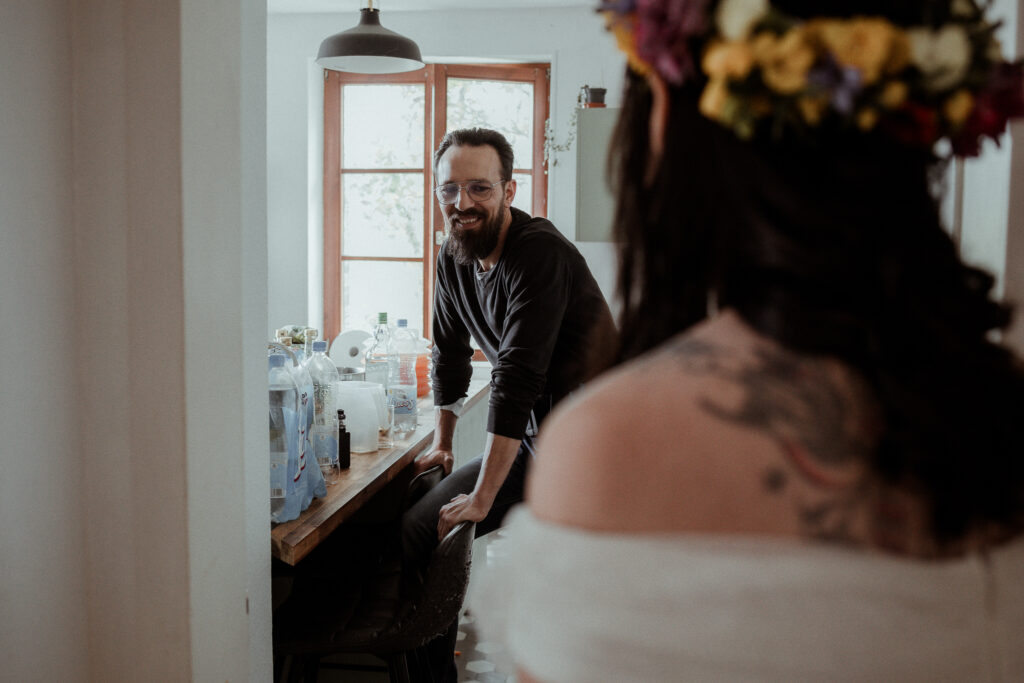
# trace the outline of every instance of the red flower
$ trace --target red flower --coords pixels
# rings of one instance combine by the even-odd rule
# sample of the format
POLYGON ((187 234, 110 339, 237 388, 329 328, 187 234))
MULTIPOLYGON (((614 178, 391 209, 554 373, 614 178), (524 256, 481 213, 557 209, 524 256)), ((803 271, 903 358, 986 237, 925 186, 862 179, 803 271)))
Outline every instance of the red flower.
POLYGON ((887 134, 899 142, 909 146, 929 146, 937 140, 940 134, 938 118, 933 109, 912 101, 908 101, 895 111, 885 116, 878 125, 887 134))
POLYGON ((1009 63, 1003 62, 994 67, 992 77, 986 87, 976 95, 974 108, 962 127, 951 139, 954 153, 960 156, 976 156, 980 153, 982 138, 988 137, 994 140, 997 144, 1010 119, 1024 116, 1024 63, 1009 63))

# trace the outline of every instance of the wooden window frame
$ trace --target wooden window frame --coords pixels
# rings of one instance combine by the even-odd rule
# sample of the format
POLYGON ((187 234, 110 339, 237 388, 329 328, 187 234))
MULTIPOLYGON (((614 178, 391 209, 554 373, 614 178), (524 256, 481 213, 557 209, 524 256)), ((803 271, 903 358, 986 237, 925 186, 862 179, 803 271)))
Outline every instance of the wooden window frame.
POLYGON ((421 262, 423 266, 423 335, 430 338, 434 276, 440 240, 435 237, 443 234, 443 214, 433 195, 432 158, 446 131, 447 79, 452 78, 530 82, 534 85, 533 135, 532 166, 515 168, 514 173, 530 172, 532 179, 532 213, 536 216, 547 216, 547 168, 544 162, 544 129, 549 115, 550 65, 546 63, 520 63, 516 64, 429 64, 420 70, 397 74, 367 75, 325 70, 324 94, 323 215, 323 261, 324 339, 333 340, 340 331, 342 316, 342 290, 341 271, 345 260, 421 262), (420 169, 342 169, 342 86, 349 84, 386 84, 425 84, 424 139, 423 159, 424 197, 423 255, 418 257, 365 257, 343 256, 341 223, 343 214, 342 176, 347 173, 374 171, 420 172, 420 169))

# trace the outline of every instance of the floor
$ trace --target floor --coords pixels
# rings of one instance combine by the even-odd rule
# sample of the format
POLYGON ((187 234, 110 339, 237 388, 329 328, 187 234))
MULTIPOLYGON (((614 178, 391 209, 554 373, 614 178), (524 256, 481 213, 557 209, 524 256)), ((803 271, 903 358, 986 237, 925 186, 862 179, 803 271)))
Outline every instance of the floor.
MULTIPOLYGON (((464 611, 460 618, 456 656, 456 662, 459 672, 458 683, 516 683, 516 679, 501 656, 502 644, 478 640, 474 617, 464 611)), ((382 661, 371 656, 340 656, 324 660, 318 679, 321 683, 388 683, 388 677, 385 671, 359 671, 350 669, 330 668, 332 663, 372 667, 383 666, 382 661)), ((480 567, 502 550, 501 530, 474 541, 473 558, 473 567, 480 567)))

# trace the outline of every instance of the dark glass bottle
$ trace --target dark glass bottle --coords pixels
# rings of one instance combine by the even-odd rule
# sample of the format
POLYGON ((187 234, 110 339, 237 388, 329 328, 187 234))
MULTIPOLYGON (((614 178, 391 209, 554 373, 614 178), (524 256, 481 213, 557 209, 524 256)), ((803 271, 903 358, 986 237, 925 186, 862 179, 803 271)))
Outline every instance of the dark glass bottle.
POLYGON ((338 422, 338 456, 340 469, 344 470, 350 468, 350 451, 350 433, 346 430, 344 410, 337 410, 338 422))

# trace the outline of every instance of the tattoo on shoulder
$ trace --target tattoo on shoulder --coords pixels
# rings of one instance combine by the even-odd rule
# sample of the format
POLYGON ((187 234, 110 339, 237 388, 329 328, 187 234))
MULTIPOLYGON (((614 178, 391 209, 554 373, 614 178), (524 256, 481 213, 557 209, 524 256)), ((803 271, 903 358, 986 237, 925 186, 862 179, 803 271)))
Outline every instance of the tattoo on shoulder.
POLYGON ((741 391, 741 399, 737 405, 726 405, 719 399, 705 396, 700 402, 700 407, 717 418, 769 433, 791 457, 806 460, 808 464, 840 465, 852 462, 863 455, 867 446, 865 439, 848 426, 853 405, 849 394, 820 367, 784 350, 756 349, 752 360, 736 360, 733 354, 705 341, 689 338, 679 342, 671 348, 687 370, 694 374, 715 376, 736 385, 741 391))
MULTIPOLYGON (((810 537, 831 540, 848 540, 849 521, 862 492, 833 474, 834 468, 853 463, 865 457, 870 448, 869 440, 850 423, 854 406, 850 391, 820 365, 781 349, 758 348, 751 357, 737 358, 735 354, 704 340, 684 338, 669 349, 690 373, 714 377, 733 384, 739 389, 738 400, 727 401, 719 397, 704 396, 699 402, 700 408, 716 418, 765 433, 774 440, 795 472, 818 489, 833 492, 825 501, 799 505, 798 513, 802 526, 810 537)), ((787 487, 788 474, 779 466, 761 473, 761 483, 766 493, 779 494, 787 487)))

